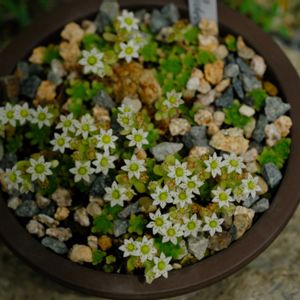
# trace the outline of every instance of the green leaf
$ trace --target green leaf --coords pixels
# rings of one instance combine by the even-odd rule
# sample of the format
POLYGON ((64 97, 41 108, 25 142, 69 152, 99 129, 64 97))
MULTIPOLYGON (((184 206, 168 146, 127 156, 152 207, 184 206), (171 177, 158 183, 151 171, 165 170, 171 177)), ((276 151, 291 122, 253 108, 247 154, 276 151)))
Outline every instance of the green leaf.
POLYGON ((229 107, 224 109, 225 117, 225 124, 235 126, 233 127, 244 128, 251 120, 251 118, 243 115, 239 112, 241 105, 239 102, 240 101, 234 101, 232 105, 229 107))
POLYGON ((127 261, 126 268, 127 266, 127 271, 130 273, 131 272, 136 268, 136 264, 139 259, 139 257, 133 256, 131 256, 127 261))
POLYGON ((147 222, 143 216, 144 215, 139 215, 137 216, 133 214, 134 215, 131 215, 129 222, 128 232, 131 233, 137 233, 138 235, 142 235, 143 233, 144 228, 147 222))
POLYGON ((258 111, 259 111, 264 107, 266 98, 267 98, 267 94, 265 90, 261 89, 255 89, 249 93, 249 96, 253 101, 254 108, 258 111))
POLYGON ((92 232, 95 233, 108 234, 108 233, 112 234, 113 232, 113 223, 112 221, 107 215, 103 214, 94 219, 93 222, 92 232))
POLYGON ((106 252, 99 250, 94 250, 92 254, 92 264, 95 266, 101 263, 106 256, 106 252))
POLYGON ((171 73, 175 75, 179 74, 182 68, 182 65, 180 60, 177 56, 173 55, 171 55, 161 63, 161 68, 168 73, 171 73))
POLYGON ((174 259, 178 260, 184 252, 184 249, 177 243, 176 245, 171 242, 169 242, 163 243, 161 238, 155 238, 155 240, 154 244, 158 251, 164 253, 167 257, 171 257, 174 259))
POLYGON ((47 64, 51 64, 52 60, 61 58, 60 57, 59 50, 58 46, 54 45, 49 45, 46 49, 43 58, 43 63, 47 64))
POLYGON ((197 27, 192 26, 188 26, 187 29, 184 34, 184 40, 187 44, 191 44, 196 45, 198 44, 198 35, 200 31, 197 27))
POLYGON ((237 43, 236 38, 232 35, 227 35, 225 39, 225 43, 229 51, 233 52, 237 51, 237 43))
POLYGON ((214 53, 213 53, 209 51, 200 49, 198 54, 197 56, 197 60, 199 65, 203 65, 207 64, 214 63, 217 59, 214 53))
POLYGON ((152 41, 147 44, 141 49, 140 54, 146 62, 157 62, 158 60, 157 50, 158 48, 158 44, 159 43, 152 41))

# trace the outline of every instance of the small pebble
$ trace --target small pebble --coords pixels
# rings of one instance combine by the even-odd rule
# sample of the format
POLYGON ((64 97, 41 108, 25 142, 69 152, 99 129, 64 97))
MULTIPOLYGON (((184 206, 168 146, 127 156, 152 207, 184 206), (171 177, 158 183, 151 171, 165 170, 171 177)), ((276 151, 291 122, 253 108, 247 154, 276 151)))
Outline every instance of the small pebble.
POLYGON ((63 221, 67 219, 70 213, 69 209, 65 207, 58 207, 55 213, 54 218, 59 221, 63 221))
POLYGON ((50 236, 51 237, 55 238, 62 242, 64 242, 70 240, 72 237, 72 233, 70 228, 64 228, 61 227, 57 228, 48 228, 46 231, 46 235, 50 236))
POLYGON ((256 89, 258 89, 262 88, 262 83, 254 76, 250 76, 246 74, 243 74, 242 76, 242 80, 244 88, 246 92, 250 92, 256 89))
POLYGON ((270 204, 268 199, 264 198, 260 200, 255 203, 252 207, 252 208, 256 213, 260 213, 264 212, 269 209, 270 204))
POLYGON ((22 217, 31 218, 38 214, 39 210, 35 201, 31 200, 26 200, 19 206, 18 207, 15 212, 18 217, 22 217))
POLYGON ((21 86, 20 94, 23 96, 25 96, 32 99, 36 96, 36 93, 42 81, 39 77, 35 76, 31 76, 26 79, 22 81, 21 86))
POLYGON ((86 208, 79 208, 75 210, 74 217, 74 221, 78 223, 82 226, 85 227, 89 227, 90 225, 90 221, 86 208))
POLYGON ((47 226, 47 227, 54 228, 58 226, 59 226, 59 222, 53 218, 47 215, 43 214, 39 214, 35 216, 34 215, 34 220, 35 220, 47 226))
POLYGON ((191 130, 191 126, 189 122, 189 121, 183 118, 172 118, 171 121, 169 125, 169 129, 172 136, 184 135, 191 130))
POLYGON ((238 64, 233 63, 229 63, 231 64, 226 65, 224 71, 224 73, 225 77, 234 78, 238 76, 240 74, 240 70, 238 64))
POLYGON ((102 107, 106 108, 110 110, 115 107, 116 104, 115 103, 110 96, 110 95, 103 90, 99 90, 96 95, 93 97, 92 102, 94 105, 98 105, 102 107))
POLYGON ((28 224, 26 226, 27 231, 31 234, 33 235, 37 235, 40 238, 44 236, 45 236, 45 231, 44 226, 40 223, 34 220, 30 220, 28 224))
POLYGON ((135 203, 130 204, 123 208, 121 212, 118 215, 119 218, 124 219, 128 218, 131 214, 135 214, 139 212, 139 204, 137 200, 135 203))
POLYGON ((172 155, 179 152, 183 147, 184 145, 181 143, 162 142, 162 143, 157 144, 157 145, 150 149, 151 152, 157 161, 164 161, 165 159, 168 155, 172 155))
POLYGON ((198 260, 201 260, 205 255, 205 253, 208 247, 208 239, 202 236, 198 237, 189 237, 188 240, 188 248, 189 252, 195 256, 198 260))
POLYGON ((235 92, 239 98, 239 99, 243 99, 244 97, 244 92, 242 83, 238 78, 234 78, 232 82, 232 85, 235 92))
POLYGON ((284 103, 280 97, 267 97, 265 107, 265 113, 267 117, 268 121, 274 121, 279 117, 283 115, 289 111, 291 107, 290 104, 286 103, 284 103))
POLYGON ((98 246, 98 237, 96 236, 88 236, 87 242, 89 247, 93 250, 97 250, 98 246))
POLYGON ((42 196, 41 194, 37 193, 35 199, 36 197, 36 201, 37 205, 40 209, 44 209, 45 208, 50 204, 51 200, 47 198, 42 196))
POLYGON ((258 143, 261 143, 265 137, 265 128, 268 123, 266 116, 264 114, 260 114, 256 123, 256 126, 252 136, 254 140, 258 143))
POLYGON ((264 178, 267 182, 271 189, 277 186, 281 180, 282 179, 282 175, 279 169, 272 163, 268 163, 263 166, 263 176, 264 178))
POLYGON ((8 202, 7 206, 12 209, 15 210, 22 204, 22 200, 18 197, 14 196, 15 197, 11 197, 8 201, 8 202))
POLYGON ((208 146, 208 142, 206 132, 207 130, 205 126, 193 126, 189 132, 183 136, 183 139, 182 139, 185 146, 190 149, 191 148, 195 146, 206 147, 208 146))
POLYGON ((223 94, 222 96, 218 98, 215 102, 216 106, 222 107, 225 108, 229 107, 233 103, 234 97, 233 91, 232 87, 229 87, 223 94))
POLYGON ((72 205, 72 200, 70 192, 66 189, 60 187, 52 194, 52 198, 55 203, 60 207, 68 207, 72 205))
POLYGON ((127 220, 116 219, 115 221, 114 219, 114 225, 113 229, 115 237, 117 237, 117 238, 126 233, 129 225, 127 220))
POLYGON ((54 238, 50 237, 44 237, 41 242, 43 246, 44 246, 50 249, 56 253, 62 255, 67 253, 68 251, 68 249, 65 243, 58 240, 54 238))
POLYGON ((254 108, 251 107, 246 105, 242 105, 239 110, 240 114, 241 114, 248 117, 252 117, 255 113, 255 112, 254 108))
POLYGON ((85 245, 74 244, 69 253, 69 259, 74 262, 77 263, 91 263, 92 261, 92 252, 91 248, 85 245))
POLYGON ((267 68, 266 64, 264 60, 261 56, 257 55, 254 55, 251 62, 251 67, 257 76, 262 77, 263 77, 265 73, 267 68))

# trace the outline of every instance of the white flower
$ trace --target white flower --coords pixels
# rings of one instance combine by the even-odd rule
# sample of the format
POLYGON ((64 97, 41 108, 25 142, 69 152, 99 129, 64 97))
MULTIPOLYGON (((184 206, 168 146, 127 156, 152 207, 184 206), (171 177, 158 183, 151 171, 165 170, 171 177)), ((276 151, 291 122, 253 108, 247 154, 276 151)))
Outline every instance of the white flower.
POLYGON ((157 249, 154 246, 154 239, 149 239, 145 236, 144 235, 142 241, 138 243, 138 255, 136 255, 140 257, 142 263, 148 260, 153 260, 153 258, 156 254, 157 253, 157 249))
POLYGON ((183 229, 184 233, 184 237, 192 236, 197 237, 197 236, 201 229, 201 224, 202 224, 201 220, 198 219, 196 214, 193 215, 193 216, 189 218, 185 217, 183 221, 184 221, 183 229))
POLYGON ((130 105, 126 104, 123 103, 120 107, 118 107, 119 112, 123 114, 128 114, 132 116, 134 112, 133 109, 134 108, 130 105))
POLYGON ((3 125, 9 124, 14 127, 16 126, 17 117, 16 114, 16 108, 9 103, 6 103, 5 107, 1 107, 0 115, 1 119, 0 120, 3 125))
POLYGON ((147 139, 148 133, 141 129, 136 130, 138 129, 133 128, 130 135, 127 135, 126 138, 130 141, 129 144, 130 147, 136 147, 139 149, 141 149, 143 145, 147 145, 148 144, 148 140, 147 139))
POLYGON ((154 201, 153 200, 153 205, 158 205, 162 208, 166 208, 164 207, 168 204, 166 203, 173 203, 174 199, 173 198, 174 193, 172 193, 169 189, 167 185, 166 185, 162 188, 157 186, 155 192, 151 194, 151 196, 154 201))
POLYGON ((177 238, 182 236, 183 234, 181 226, 178 224, 166 224, 162 229, 162 237, 163 235, 162 243, 169 242, 169 241, 176 245, 178 243, 178 239, 177 238))
POLYGON ((182 208, 186 207, 188 204, 192 204, 193 203, 192 198, 194 197, 191 191, 187 190, 179 189, 174 193, 174 204, 182 208))
POLYGON ((233 153, 229 155, 228 154, 224 154, 224 159, 223 166, 226 166, 227 168, 228 173, 237 172, 235 173, 241 174, 243 169, 246 167, 241 157, 239 157, 234 153, 233 153))
POLYGON ((231 194, 232 190, 230 189, 223 190, 222 188, 218 187, 217 189, 212 191, 214 197, 212 201, 213 202, 218 204, 220 208, 223 207, 228 207, 230 202, 234 202, 234 200, 231 196, 231 194))
POLYGON ((144 47, 148 42, 148 35, 139 31, 135 31, 137 32, 133 32, 133 34, 132 34, 130 39, 134 41, 136 45, 140 48, 144 47))
POLYGON ((94 170, 91 166, 91 162, 89 161, 85 162, 79 161, 75 161, 75 167, 70 169, 70 172, 75 175, 75 179, 74 177, 75 182, 79 182, 79 181, 83 180, 89 183, 90 181, 90 174, 91 176, 94 172, 94 170))
POLYGON ((124 58, 125 59, 127 63, 131 62, 133 58, 138 58, 139 56, 138 52, 139 48, 139 46, 135 44, 136 43, 132 40, 127 43, 122 43, 120 44, 121 52, 119 53, 119 57, 120 59, 124 58))
POLYGON ((205 182, 201 181, 197 175, 195 175, 192 177, 187 179, 187 181, 180 184, 180 188, 185 189, 195 194, 200 195, 200 193, 199 189, 204 183, 205 182))
POLYGON ((77 129, 76 134, 76 136, 82 135, 82 136, 85 140, 89 135, 92 132, 96 131, 97 129, 94 123, 94 119, 88 114, 87 114, 83 116, 82 117, 80 122, 75 122, 75 125, 77 129))
POLYGON ((158 210, 154 213, 156 214, 152 213, 149 214, 150 218, 152 221, 148 223, 146 227, 148 228, 152 228, 152 231, 154 235, 158 233, 161 234, 163 228, 167 226, 171 225, 171 223, 168 219, 168 214, 163 214, 162 216, 160 209, 156 209, 158 210))
POLYGON ((220 220, 214 212, 213 215, 210 217, 205 217, 205 226, 203 227, 203 231, 208 231, 210 235, 210 236, 214 236, 216 232, 222 232, 222 229, 221 224, 223 223, 224 219, 220 218, 220 220))
POLYGON ((139 24, 139 19, 134 17, 134 16, 133 12, 128 12, 127 10, 123 10, 122 13, 122 15, 117 18, 120 23, 120 27, 125 29, 129 32, 134 30, 138 30, 139 29, 138 22, 139 24))
POLYGON ((182 104, 185 102, 182 99, 182 95, 181 93, 177 93, 174 89, 173 91, 167 93, 167 98, 163 103, 169 108, 177 108, 182 104))
POLYGON ((180 163, 177 159, 174 166, 169 166, 169 170, 168 175, 170 178, 175 179, 176 184, 180 185, 179 184, 187 181, 189 176, 192 174, 191 171, 188 170, 187 163, 180 163))
POLYGON ((37 109, 32 111, 32 118, 31 122, 34 124, 37 124, 39 128, 42 128, 44 126, 51 126, 52 119, 53 117, 52 113, 50 113, 48 107, 44 107, 38 106, 37 109))
POLYGON ((104 200, 110 202, 111 206, 120 205, 120 206, 124 206, 124 201, 126 201, 128 200, 127 193, 127 189, 117 184, 118 183, 114 181, 111 187, 106 187, 105 190, 106 193, 104 197, 104 200))
POLYGON ((45 181, 47 176, 53 174, 51 170, 50 171, 51 165, 51 163, 50 162, 46 162, 44 156, 41 156, 37 159, 30 159, 30 166, 27 170, 27 173, 31 174, 31 179, 32 181, 39 180, 42 182, 44 182, 45 181))
POLYGON ((56 129, 62 129, 64 133, 70 132, 74 133, 76 131, 76 127, 75 125, 76 123, 72 113, 71 113, 66 116, 62 115, 60 117, 60 122, 57 124, 56 129))
POLYGON ((90 74, 90 73, 98 75, 100 77, 104 77, 105 75, 103 60, 103 58, 104 54, 95 48, 94 48, 90 51, 83 50, 82 52, 82 56, 84 56, 79 60, 79 64, 83 66, 84 68, 83 67, 84 74, 90 74))
POLYGON ((122 251, 123 251, 123 257, 136 256, 138 255, 138 242, 134 241, 133 238, 129 238, 131 239, 124 239, 124 241, 123 245, 118 248, 122 251))
POLYGON ((64 133, 62 134, 54 133, 54 139, 50 142, 54 147, 53 146, 53 151, 60 151, 58 152, 64 153, 66 148, 69 148, 70 146, 70 141, 73 140, 64 133))
POLYGON ((96 174, 101 173, 102 173, 105 175, 107 175, 109 171, 109 169, 114 169, 115 167, 114 162, 117 158, 118 157, 109 154, 109 152, 106 152, 102 153, 97 153, 96 156, 97 160, 93 161, 93 165, 96 167, 95 172, 96 174))
POLYGON ((249 196, 250 194, 252 198, 255 198, 257 193, 258 192, 262 190, 258 184, 258 176, 254 177, 251 175, 249 173, 247 178, 242 180, 242 186, 246 195, 249 196))
POLYGON ((133 155, 131 159, 132 160, 124 160, 125 164, 121 169, 127 172, 130 180, 133 176, 134 177, 137 179, 139 179, 142 172, 146 171, 145 165, 145 161, 144 160, 140 160, 135 156, 137 155, 133 155))
POLYGON ((27 180, 28 179, 23 179, 21 183, 20 191, 22 194, 26 194, 30 192, 34 192, 34 187, 31 181, 27 180))
POLYGON ((158 278, 162 276, 165 278, 168 278, 168 272, 172 270, 173 268, 170 263, 172 257, 166 257, 164 253, 162 252, 160 256, 161 257, 154 257, 154 264, 153 271, 155 275, 155 278, 158 278))
POLYGON ((5 173, 4 174, 5 181, 7 185, 8 190, 18 190, 19 188, 19 184, 22 183, 21 173, 20 169, 19 171, 15 165, 12 169, 6 169, 5 173))
POLYGON ((23 105, 17 105, 15 108, 16 120, 18 120, 22 126, 23 125, 28 121, 31 121, 32 117, 32 110, 29 108, 28 103, 23 103, 23 105))
POLYGON ((204 161, 207 167, 205 171, 210 172, 214 178, 218 175, 220 175, 222 174, 221 170, 222 166, 223 168, 222 157, 218 157, 216 153, 214 153, 213 156, 210 156, 209 159, 204 161))
POLYGON ((114 149, 115 147, 115 141, 119 138, 115 136, 114 137, 112 129, 107 130, 100 129, 99 137, 98 135, 97 138, 97 142, 98 140, 97 147, 106 150, 104 151, 109 151, 110 148, 114 149))
POLYGON ((131 129, 134 124, 134 119, 132 114, 130 113, 119 113, 117 117, 117 120, 120 125, 126 130, 131 130, 131 129))

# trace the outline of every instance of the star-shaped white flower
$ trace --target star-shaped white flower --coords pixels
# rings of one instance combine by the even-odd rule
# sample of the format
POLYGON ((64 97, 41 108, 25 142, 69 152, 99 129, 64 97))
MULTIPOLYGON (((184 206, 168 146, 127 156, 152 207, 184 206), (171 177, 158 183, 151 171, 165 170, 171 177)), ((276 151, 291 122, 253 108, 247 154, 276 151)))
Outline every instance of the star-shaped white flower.
POLYGON ((180 188, 184 189, 191 192, 192 193, 199 195, 200 195, 200 193, 199 189, 204 183, 205 182, 201 181, 197 175, 195 175, 190 178, 187 179, 187 181, 180 184, 180 188))
POLYGON ((246 195, 248 196, 250 195, 254 198, 256 197, 257 193, 258 192, 262 190, 258 184, 258 176, 254 177, 250 174, 248 174, 247 178, 242 180, 242 186, 246 195))
POLYGON ((168 203, 173 203, 174 201, 174 197, 173 199, 174 193, 170 191, 167 185, 166 184, 163 188, 159 187, 156 187, 155 192, 151 194, 151 196, 154 201, 153 200, 153 205, 158 205, 162 208, 165 208, 168 203))
POLYGON ((127 43, 123 43, 123 41, 120 45, 121 51, 119 54, 119 58, 122 59, 124 58, 128 64, 130 62, 135 58, 138 58, 139 56, 138 52, 139 50, 139 46, 135 44, 136 43, 132 40, 127 43))
POLYGON ((41 128, 45 126, 50 127, 52 122, 53 116, 53 115, 49 110, 47 106, 45 107, 38 106, 36 110, 32 110, 32 118, 31 122, 34 124, 37 124, 39 128, 41 128))
POLYGON ((209 159, 204 161, 207 167, 205 171, 209 172, 211 173, 213 178, 214 178, 218 175, 221 175, 222 173, 221 167, 222 169, 223 165, 222 157, 218 157, 216 153, 214 153, 213 156, 210 156, 209 159))
POLYGON ((6 169, 4 176, 5 182, 7 185, 8 190, 11 191, 15 190, 18 191, 19 189, 19 184, 22 183, 21 173, 20 169, 19 171, 15 165, 12 169, 6 169))
POLYGON ((198 219, 196 214, 194 214, 191 218, 186 217, 183 219, 184 223, 182 228, 184 233, 184 237, 192 236, 197 237, 197 236, 201 229, 201 224, 202 224, 201 220, 198 219))
POLYGON ((114 161, 117 160, 117 157, 112 155, 111 156, 109 152, 106 152, 102 153, 97 153, 96 156, 96 160, 94 160, 92 164, 95 166, 95 174, 102 173, 105 175, 107 175, 109 171, 109 169, 113 169, 115 168, 114 161))
POLYGON ((162 237, 163 235, 162 243, 169 242, 169 241, 176 245, 178 242, 178 238, 184 235, 181 227, 179 224, 170 224, 172 225, 166 224, 167 225, 162 228, 162 237))
POLYGON ((70 147, 70 143, 72 139, 64 133, 62 134, 54 133, 54 139, 50 142, 54 147, 53 146, 53 151, 58 151, 62 153, 64 153, 66 148, 68 148, 70 147))
POLYGON ((130 12, 126 10, 123 10, 121 15, 117 18, 120 24, 120 27, 125 29, 129 32, 140 29, 139 28, 139 19, 134 16, 133 12, 130 12))
POLYGON ((76 127, 75 124, 77 123, 72 113, 71 113, 66 116, 62 115, 60 117, 60 122, 57 124, 56 129, 61 129, 66 133, 70 132, 73 133, 76 131, 76 127))
POLYGON ((85 140, 89 135, 91 133, 96 131, 97 129, 95 125, 94 120, 89 114, 83 115, 80 122, 75 122, 76 129, 76 134, 77 136, 82 135, 82 136, 85 140))
POLYGON ((50 168, 51 168, 51 164, 50 162, 46 162, 44 156, 41 156, 37 159, 30 159, 30 166, 27 170, 27 173, 31 175, 31 180, 34 181, 38 180, 42 182, 46 181, 46 177, 53 174, 50 168))
POLYGON ((134 31, 130 37, 130 39, 134 41, 137 46, 139 46, 139 48, 143 48, 148 42, 149 40, 149 36, 145 33, 139 31, 135 31, 135 33, 134 31))
POLYGON ((229 155, 228 154, 224 154, 224 159, 223 166, 226 166, 227 168, 227 172, 230 173, 235 172, 239 174, 241 174, 243 169, 247 168, 246 167, 244 163, 242 158, 237 156, 235 153, 233 153, 229 155))
POLYGON ((223 223, 224 219, 220 218, 220 220, 214 212, 211 217, 205 217, 205 224, 203 228, 203 231, 205 231, 209 232, 210 236, 214 236, 216 232, 222 232, 222 229, 221 224, 223 223))
POLYGON ((170 262, 172 259, 172 257, 166 257, 164 253, 162 252, 160 256, 161 257, 154 257, 154 262, 153 273, 155 274, 155 278, 158 278, 162 276, 165 278, 168 278, 168 272, 172 270, 173 268, 170 262))
POLYGON ((139 179, 142 172, 146 171, 145 165, 145 161, 143 160, 138 159, 136 155, 134 154, 130 160, 125 159, 124 161, 126 165, 120 168, 128 173, 129 180, 130 179, 134 177, 137 179, 139 179))
POLYGON ((124 239, 123 246, 122 244, 119 248, 123 253, 123 257, 136 256, 138 256, 138 242, 134 241, 133 238, 129 238, 131 239, 124 239))
POLYGON ((5 107, 1 107, 0 110, 0 122, 4 125, 9 124, 14 127, 16 127, 16 123, 17 119, 16 110, 15 106, 11 105, 10 103, 6 103, 5 107))
POLYGON ((126 201, 128 200, 127 193, 127 189, 116 182, 114 181, 111 187, 106 187, 105 190, 106 193, 104 197, 104 200, 110 202, 111 207, 112 206, 119 205, 123 207, 124 205, 124 201, 126 201))
POLYGON ((99 76, 100 77, 104 77, 105 73, 103 59, 104 54, 94 47, 91 51, 83 50, 82 53, 82 57, 79 61, 79 64, 83 66, 83 70, 84 74, 95 74, 99 76))
POLYGON ((128 114, 132 116, 134 112, 133 107, 131 105, 125 104, 123 103, 122 105, 118 107, 118 109, 119 113, 124 114, 128 114))
POLYGON ((18 120, 20 124, 20 125, 24 125, 27 122, 32 120, 32 110, 29 108, 28 103, 24 103, 21 105, 17 105, 15 106, 15 110, 16 120, 18 120))
POLYGON ((148 140, 147 139, 148 133, 143 130, 144 129, 138 129, 133 128, 130 135, 127 135, 126 138, 130 141, 129 144, 130 147, 136 147, 139 149, 141 149, 143 145, 145 145, 149 144, 148 140))
POLYGON ((185 102, 182 99, 182 95, 181 93, 177 93, 174 89, 173 91, 167 93, 167 98, 165 99, 163 103, 169 108, 177 108, 182 104, 185 102))
POLYGON ((75 175, 74 181, 77 182, 81 181, 82 180, 86 181, 88 184, 90 181, 90 174, 91 176, 94 172, 94 170, 91 166, 91 162, 89 161, 84 162, 82 161, 75 161, 75 167, 71 168, 70 171, 71 173, 75 175))
POLYGON ((100 128, 100 132, 98 136, 97 137, 97 147, 102 149, 106 151, 109 151, 110 148, 115 149, 115 142, 118 138, 118 137, 113 135, 113 133, 112 129, 107 130, 101 129, 100 128))
POLYGON ((230 188, 225 190, 221 189, 223 188, 218 187, 218 188, 212 191, 212 194, 214 195, 214 199, 213 197, 212 202, 217 203, 220 208, 223 207, 228 207, 230 203, 230 202, 234 202, 233 196, 232 198, 231 195, 232 190, 230 188))
POLYGON ((194 203, 193 202, 192 200, 194 196, 191 191, 187 190, 179 189, 178 188, 174 194, 174 204, 175 204, 179 207, 183 208, 190 204, 194 203))
POLYGON ((158 233, 161 234, 164 227, 172 225, 171 224, 171 223, 168 219, 168 214, 161 214, 161 213, 160 209, 157 209, 155 213, 149 213, 149 216, 152 221, 148 223, 146 227, 148 228, 152 228, 152 231, 154 235, 158 233))
POLYGON ((130 113, 119 113, 117 117, 117 122, 126 130, 131 130, 134 124, 134 118, 132 114, 130 113))
POLYGON ((168 175, 169 177, 175 180, 176 184, 178 184, 178 185, 187 181, 189 176, 192 174, 190 170, 188 170, 187 162, 181 163, 177 160, 175 162, 175 165, 171 166, 169 166, 169 170, 168 175))
POLYGON ((142 241, 138 243, 138 255, 136 256, 139 256, 142 263, 148 260, 152 261, 157 252, 157 250, 154 246, 154 239, 149 239, 145 236, 144 235, 142 241))

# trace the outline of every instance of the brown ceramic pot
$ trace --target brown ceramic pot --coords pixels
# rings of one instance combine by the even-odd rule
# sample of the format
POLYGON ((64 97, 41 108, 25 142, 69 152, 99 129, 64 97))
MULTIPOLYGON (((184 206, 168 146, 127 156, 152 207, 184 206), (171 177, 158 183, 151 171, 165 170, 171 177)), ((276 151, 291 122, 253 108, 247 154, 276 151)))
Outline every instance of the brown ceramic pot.
MULTIPOLYGON (((35 269, 64 285, 79 291, 98 296, 119 299, 145 299, 164 298, 190 292, 209 285, 225 277, 242 268, 267 248, 278 235, 290 219, 297 206, 300 192, 300 161, 299 157, 300 149, 300 101, 299 93, 300 81, 295 70, 284 54, 268 35, 264 34, 253 22, 221 4, 219 8, 220 25, 222 33, 230 33, 242 35, 248 44, 266 59, 270 77, 280 88, 281 96, 291 104, 291 115, 294 125, 292 131, 292 151, 285 172, 284 177, 268 211, 264 213, 247 233, 227 249, 220 252, 195 264, 176 271, 170 272, 168 279, 157 279, 151 285, 147 284, 140 278, 130 275, 110 274, 83 267, 53 253, 44 247, 33 237, 26 230, 7 207, 5 200, 0 197, 0 235, 9 248, 18 256, 35 269)), ((101 2, 97 0, 77 0, 61 7, 36 22, 13 41, 11 45, 0 54, 0 76, 13 72, 17 62, 27 56, 35 46, 48 42, 59 32, 66 23, 95 15, 101 2)), ((151 0, 147 1, 133 0, 120 0, 123 7, 134 9, 160 7, 171 1, 163 0, 151 0)), ((187 16, 187 1, 181 0, 172 0, 180 9, 182 14, 187 16)))

